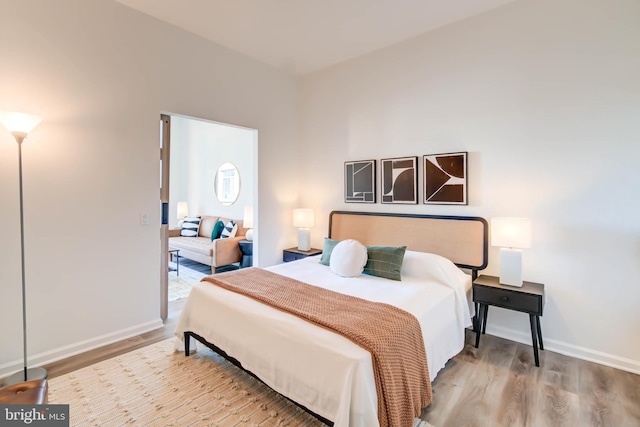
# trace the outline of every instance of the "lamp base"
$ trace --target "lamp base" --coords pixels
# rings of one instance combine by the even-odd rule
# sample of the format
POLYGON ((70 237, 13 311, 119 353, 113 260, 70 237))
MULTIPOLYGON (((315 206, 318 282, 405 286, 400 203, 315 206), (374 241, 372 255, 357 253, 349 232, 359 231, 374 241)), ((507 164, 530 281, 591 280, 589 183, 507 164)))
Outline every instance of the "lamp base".
POLYGON ((252 241, 253 239, 253 229, 251 228, 247 230, 245 238, 248 241, 252 241))
POLYGON ((517 287, 522 287, 523 283, 522 278, 522 251, 518 249, 504 248, 500 248, 500 284, 517 287))
POLYGON ((311 247, 310 244, 310 230, 306 228, 299 228, 298 233, 298 250, 303 251, 309 251, 311 247))
MULTIPOLYGON (((35 380, 40 379, 46 379, 48 375, 47 371, 44 368, 38 367, 34 368, 27 368, 27 381, 35 380)), ((25 381, 24 371, 22 370, 17 372, 6 378, 4 382, 4 386, 7 386, 20 383, 25 381)))

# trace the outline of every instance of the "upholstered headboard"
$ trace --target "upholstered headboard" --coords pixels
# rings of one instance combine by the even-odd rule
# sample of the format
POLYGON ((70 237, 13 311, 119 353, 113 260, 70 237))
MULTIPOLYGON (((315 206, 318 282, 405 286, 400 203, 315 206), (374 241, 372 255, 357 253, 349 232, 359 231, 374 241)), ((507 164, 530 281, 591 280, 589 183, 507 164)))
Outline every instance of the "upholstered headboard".
POLYGON ((474 275, 488 265, 488 225, 486 219, 479 217, 422 215, 341 211, 334 211, 330 214, 328 238, 339 240, 354 239, 366 245, 395 246, 407 246, 407 250, 433 253, 446 257, 460 267, 473 270, 474 275))

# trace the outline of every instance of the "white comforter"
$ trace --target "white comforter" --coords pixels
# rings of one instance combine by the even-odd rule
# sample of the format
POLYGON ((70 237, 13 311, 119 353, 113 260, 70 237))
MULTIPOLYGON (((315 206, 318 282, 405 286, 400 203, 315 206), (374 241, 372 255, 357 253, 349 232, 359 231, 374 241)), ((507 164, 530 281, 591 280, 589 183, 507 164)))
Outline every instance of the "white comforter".
MULTIPOLYGON (((224 350, 275 390, 322 416, 334 422, 336 427, 347 426, 377 426, 377 396, 370 354, 346 338, 243 296, 202 281, 194 287, 184 307, 176 327, 176 335, 182 339, 184 331, 194 332, 224 350)), ((402 281, 395 281, 364 275, 354 278, 343 278, 333 274, 327 266, 319 264, 319 256, 267 268, 272 271, 311 284, 373 301, 389 303, 412 313, 420 322, 425 342, 431 381, 449 359, 461 351, 464 345, 464 328, 471 325, 470 278, 449 261, 436 255, 407 251, 402 270, 402 281)))

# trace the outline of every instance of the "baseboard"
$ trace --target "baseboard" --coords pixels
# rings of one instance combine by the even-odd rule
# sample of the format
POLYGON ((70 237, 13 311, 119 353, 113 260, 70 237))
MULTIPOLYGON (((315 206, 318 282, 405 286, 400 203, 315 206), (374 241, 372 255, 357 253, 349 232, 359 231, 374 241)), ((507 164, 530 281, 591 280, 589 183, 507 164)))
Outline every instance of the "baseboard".
MULTIPOLYGON (((565 355, 592 362, 637 374, 640 374, 640 361, 629 359, 583 347, 574 345, 551 339, 545 338, 543 333, 544 345, 545 349, 565 355)), ((493 335, 510 340, 528 345, 531 345, 531 337, 530 333, 526 333, 508 328, 497 326, 487 325, 487 334, 493 335)))
MULTIPOLYGON (((111 344, 163 327, 163 323, 161 319, 152 321, 90 339, 58 348, 38 354, 29 356, 29 367, 42 366, 104 346, 111 344)), ((16 372, 20 371, 23 367, 23 360, 21 359, 0 365, 0 378, 4 378, 16 372)))

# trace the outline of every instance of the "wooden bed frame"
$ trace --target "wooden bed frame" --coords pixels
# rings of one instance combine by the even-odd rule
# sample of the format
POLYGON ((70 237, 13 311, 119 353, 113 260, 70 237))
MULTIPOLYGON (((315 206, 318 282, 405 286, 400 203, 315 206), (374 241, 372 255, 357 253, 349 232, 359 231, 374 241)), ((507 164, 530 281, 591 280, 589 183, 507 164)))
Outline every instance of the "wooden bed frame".
MULTIPOLYGON (((458 216, 443 216, 385 213, 341 211, 332 211, 330 215, 328 237, 335 240, 354 239, 366 245, 391 246, 407 246, 408 250, 434 253, 452 260, 458 267, 471 270, 473 279, 477 279, 478 271, 486 268, 488 261, 488 225, 486 220, 480 217, 458 216)), ((211 349, 250 375, 262 382, 258 376, 243 367, 240 361, 230 356, 223 350, 194 332, 186 331, 184 335, 185 356, 190 356, 190 336, 211 349)), ((300 404, 283 396, 325 424, 333 426, 333 422, 317 414, 300 404)), ((476 323, 474 318, 474 329, 476 323)))

